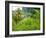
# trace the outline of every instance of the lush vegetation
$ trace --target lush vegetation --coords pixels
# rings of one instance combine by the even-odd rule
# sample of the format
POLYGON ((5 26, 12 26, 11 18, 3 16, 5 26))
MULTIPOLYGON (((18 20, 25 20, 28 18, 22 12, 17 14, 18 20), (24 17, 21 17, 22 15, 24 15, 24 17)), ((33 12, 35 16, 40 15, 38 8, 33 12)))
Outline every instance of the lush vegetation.
POLYGON ((12 10, 12 31, 23 31, 36 30, 40 30, 40 8, 32 8, 26 7, 22 7, 22 9, 18 8, 17 10, 12 10))

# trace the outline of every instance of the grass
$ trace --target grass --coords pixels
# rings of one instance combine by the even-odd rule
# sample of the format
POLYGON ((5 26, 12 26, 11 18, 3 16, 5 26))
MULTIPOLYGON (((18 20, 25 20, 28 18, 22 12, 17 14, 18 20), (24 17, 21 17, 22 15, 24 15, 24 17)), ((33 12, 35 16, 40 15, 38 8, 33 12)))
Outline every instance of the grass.
POLYGON ((13 28, 12 31, 23 31, 34 30, 40 30, 40 21, 38 19, 34 19, 30 17, 26 17, 28 18, 23 18, 25 19, 21 20, 17 25, 14 20, 12 20, 13 24, 12 22, 13 27, 11 28, 13 28))

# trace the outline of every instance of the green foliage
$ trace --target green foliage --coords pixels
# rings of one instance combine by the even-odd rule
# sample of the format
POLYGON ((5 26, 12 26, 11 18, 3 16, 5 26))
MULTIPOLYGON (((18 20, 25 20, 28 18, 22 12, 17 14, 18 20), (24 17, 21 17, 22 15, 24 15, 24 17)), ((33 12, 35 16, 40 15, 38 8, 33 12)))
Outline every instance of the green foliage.
MULTIPOLYGON (((35 8, 33 9, 32 7, 33 12, 30 11, 32 10, 29 11, 30 15, 27 15, 24 13, 24 15, 26 15, 22 20, 21 14, 22 15, 23 14, 23 10, 17 9, 19 10, 13 11, 12 12, 12 31, 22 31, 35 30, 40 30, 40 9, 39 8, 35 8), (16 15, 17 12, 18 15, 16 15)), ((28 9, 29 9, 29 8, 28 7, 28 9)), ((31 8, 30 7, 30 9, 31 9, 31 8)))

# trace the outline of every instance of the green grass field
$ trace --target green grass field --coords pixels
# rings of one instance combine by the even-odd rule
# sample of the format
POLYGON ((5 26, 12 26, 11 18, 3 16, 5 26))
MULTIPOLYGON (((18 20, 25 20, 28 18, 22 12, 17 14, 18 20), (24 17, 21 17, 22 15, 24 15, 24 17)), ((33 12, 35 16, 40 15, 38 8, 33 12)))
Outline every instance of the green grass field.
MULTIPOLYGON (((33 16, 28 16, 22 19, 20 18, 22 17, 18 17, 18 20, 16 16, 15 18, 15 15, 12 15, 12 31, 27 31, 36 30, 40 30, 40 17, 39 10, 35 10, 33 14, 31 15, 33 16)), ((30 14, 31 14, 31 13, 30 12, 30 14)))

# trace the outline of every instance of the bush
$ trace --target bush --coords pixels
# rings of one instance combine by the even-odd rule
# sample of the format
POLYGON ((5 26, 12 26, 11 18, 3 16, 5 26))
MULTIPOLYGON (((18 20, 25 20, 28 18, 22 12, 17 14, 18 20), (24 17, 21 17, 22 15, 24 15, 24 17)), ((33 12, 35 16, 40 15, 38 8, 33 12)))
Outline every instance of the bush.
MULTIPOLYGON (((28 31, 28 30, 40 30, 40 9, 32 9, 33 10, 33 13, 31 11, 29 11, 30 12, 30 15, 27 16, 28 16, 22 19, 21 16, 20 17, 16 16, 16 11, 12 12, 12 31, 28 31), (13 13, 15 13, 13 14, 13 13), (17 18, 18 17, 18 18, 17 18)), ((23 10, 21 10, 19 9, 19 11, 17 11, 17 13, 21 15, 23 10)), ((26 15, 25 12, 24 15, 26 15)), ((28 8, 29 9, 29 8, 28 8)), ((31 8, 30 9, 31 9, 31 8)))

